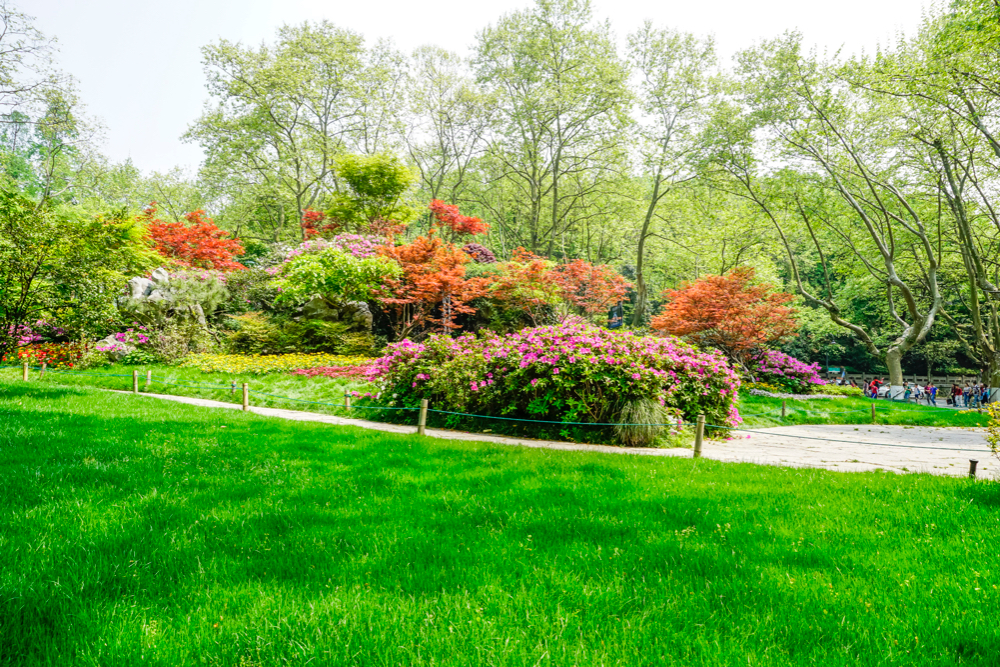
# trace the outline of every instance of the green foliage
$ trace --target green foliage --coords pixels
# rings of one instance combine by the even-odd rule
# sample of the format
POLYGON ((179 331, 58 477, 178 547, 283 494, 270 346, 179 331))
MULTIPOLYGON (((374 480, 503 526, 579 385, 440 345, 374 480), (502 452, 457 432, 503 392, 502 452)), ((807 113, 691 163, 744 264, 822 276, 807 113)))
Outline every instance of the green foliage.
POLYGON ((335 195, 327 212, 331 218, 352 224, 356 228, 363 228, 366 224, 380 220, 394 220, 406 222, 416 217, 416 211, 402 202, 403 197, 416 181, 416 176, 397 156, 385 153, 370 155, 344 155, 337 158, 337 174, 349 186, 349 192, 335 195))
POLYGON ((13 349, 13 339, 6 334, 22 323, 45 318, 79 334, 100 332, 117 320, 116 299, 128 276, 146 269, 150 254, 134 221, 120 215, 99 216, 71 207, 54 207, 36 204, 17 193, 0 187, 0 359, 13 349))
POLYGON ((352 331, 349 324, 316 320, 297 321, 293 320, 280 321, 269 319, 261 313, 247 313, 243 315, 228 318, 235 330, 227 336, 226 348, 233 354, 280 354, 298 352, 306 353, 323 352, 348 356, 370 356, 374 354, 374 339, 369 332, 352 331))
POLYGON ((276 304, 302 304, 317 296, 337 301, 367 301, 376 297, 385 279, 391 277, 399 277, 402 272, 398 264, 388 258, 381 256, 359 259, 337 248, 329 248, 322 251, 302 254, 283 265, 281 272, 274 283, 279 292, 276 304))
POLYGON ((255 311, 275 310, 275 301, 280 292, 272 283, 272 277, 264 269, 256 268, 250 268, 243 271, 231 272, 226 277, 226 298, 219 309, 226 314, 238 314, 255 311))

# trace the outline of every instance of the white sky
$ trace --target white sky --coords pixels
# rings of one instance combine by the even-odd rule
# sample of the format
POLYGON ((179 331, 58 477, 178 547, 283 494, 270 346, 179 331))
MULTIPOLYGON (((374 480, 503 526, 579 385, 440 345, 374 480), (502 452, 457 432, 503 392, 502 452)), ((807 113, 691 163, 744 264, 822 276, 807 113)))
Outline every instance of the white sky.
MULTIPOLYGON (((422 0, 352 0, 15 0, 21 10, 36 17, 36 27, 59 41, 59 67, 76 77, 88 112, 107 126, 106 152, 114 160, 132 159, 140 169, 164 171, 178 165, 194 170, 202 159, 199 147, 180 142, 179 137, 199 114, 206 97, 199 47, 221 38, 253 44, 271 39, 280 24, 323 19, 364 34, 370 42, 387 36, 404 52, 429 42, 466 55, 477 31, 511 11, 531 6, 533 0, 422 0)), ((842 47, 845 53, 869 52, 892 43, 899 32, 913 34, 930 0, 755 0, 592 0, 596 18, 609 18, 618 37, 623 37, 649 18, 656 24, 701 35, 714 34, 721 54, 727 58, 737 50, 790 29, 800 29, 807 42, 831 50, 842 47)))

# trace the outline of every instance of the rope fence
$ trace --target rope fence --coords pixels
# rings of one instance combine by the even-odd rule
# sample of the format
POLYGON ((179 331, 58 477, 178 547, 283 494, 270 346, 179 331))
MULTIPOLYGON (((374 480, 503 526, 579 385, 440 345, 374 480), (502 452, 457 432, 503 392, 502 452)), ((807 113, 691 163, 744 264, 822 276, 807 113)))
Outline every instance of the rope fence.
MULTIPOLYGON (((242 411, 250 411, 250 394, 291 402, 332 407, 350 412, 355 410, 407 411, 419 413, 416 434, 426 433, 426 420, 428 413, 447 415, 469 418, 564 426, 625 427, 657 427, 680 428, 693 427, 695 431, 694 457, 698 459, 701 455, 705 427, 722 431, 776 436, 801 440, 880 447, 968 452, 990 454, 994 451, 984 448, 962 448, 868 442, 789 434, 776 434, 758 430, 707 423, 701 414, 696 422, 640 423, 551 421, 475 414, 430 408, 427 399, 422 399, 420 408, 410 407, 367 405, 351 405, 351 394, 345 394, 344 404, 307 400, 249 389, 249 382, 242 384, 242 411)), ((235 381, 227 385, 174 382, 156 378, 148 370, 143 378, 137 369, 130 375, 61 369, 47 369, 45 364, 36 367, 26 363, 21 365, 0 364, 0 368, 22 369, 23 380, 28 381, 30 371, 38 371, 41 378, 47 372, 60 375, 75 375, 91 377, 132 378, 132 393, 140 394, 139 381, 144 378, 146 390, 153 383, 171 386, 213 390, 228 389, 235 394, 238 385, 235 381)), ((789 405, 783 399, 781 408, 742 417, 764 417, 778 420, 787 419, 787 412, 799 412, 806 415, 867 414, 869 410, 824 411, 815 412, 789 405)), ((903 412, 923 412, 930 410, 954 412, 955 408, 928 406, 923 409, 910 410, 894 408, 903 412)), ((882 407, 873 399, 870 412, 873 424, 877 424, 877 413, 882 407)), ((970 460, 970 477, 974 477, 977 461, 970 460)))

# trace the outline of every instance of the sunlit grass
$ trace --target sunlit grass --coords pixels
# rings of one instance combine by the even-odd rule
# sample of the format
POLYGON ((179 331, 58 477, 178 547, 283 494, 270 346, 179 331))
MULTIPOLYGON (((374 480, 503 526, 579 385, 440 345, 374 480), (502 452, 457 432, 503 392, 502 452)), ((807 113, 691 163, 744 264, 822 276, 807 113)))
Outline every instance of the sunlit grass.
POLYGON ((0 663, 22 665, 778 665, 995 665, 1000 649, 995 613, 1000 606, 1000 494, 995 484, 924 475, 850 474, 682 459, 603 455, 452 442, 273 419, 90 390, 0 381, 0 663))

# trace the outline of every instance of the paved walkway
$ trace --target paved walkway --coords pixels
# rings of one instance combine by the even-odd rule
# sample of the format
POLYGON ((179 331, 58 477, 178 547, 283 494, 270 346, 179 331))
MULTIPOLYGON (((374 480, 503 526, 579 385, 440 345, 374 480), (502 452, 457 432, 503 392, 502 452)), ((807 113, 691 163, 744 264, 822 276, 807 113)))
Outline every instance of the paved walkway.
MULTIPOLYGON (((703 456, 714 460, 797 467, 813 467, 845 472, 883 470, 900 473, 923 472, 942 475, 963 476, 968 474, 970 459, 977 459, 979 478, 995 478, 1000 470, 1000 462, 989 452, 983 435, 986 429, 960 427, 950 428, 895 426, 808 425, 757 429, 752 433, 733 432, 737 437, 727 441, 705 440, 703 456), (829 441, 821 442, 805 438, 820 438, 829 441)), ((669 449, 631 448, 537 440, 427 428, 427 436, 448 440, 463 440, 559 450, 654 456, 691 457, 692 450, 683 448, 669 449)), ((302 411, 251 406, 249 410, 258 415, 294 420, 351 426, 400 434, 413 434, 416 427, 389 424, 302 411)), ((142 392, 142 396, 213 408, 241 409, 240 405, 210 400, 142 392)))

